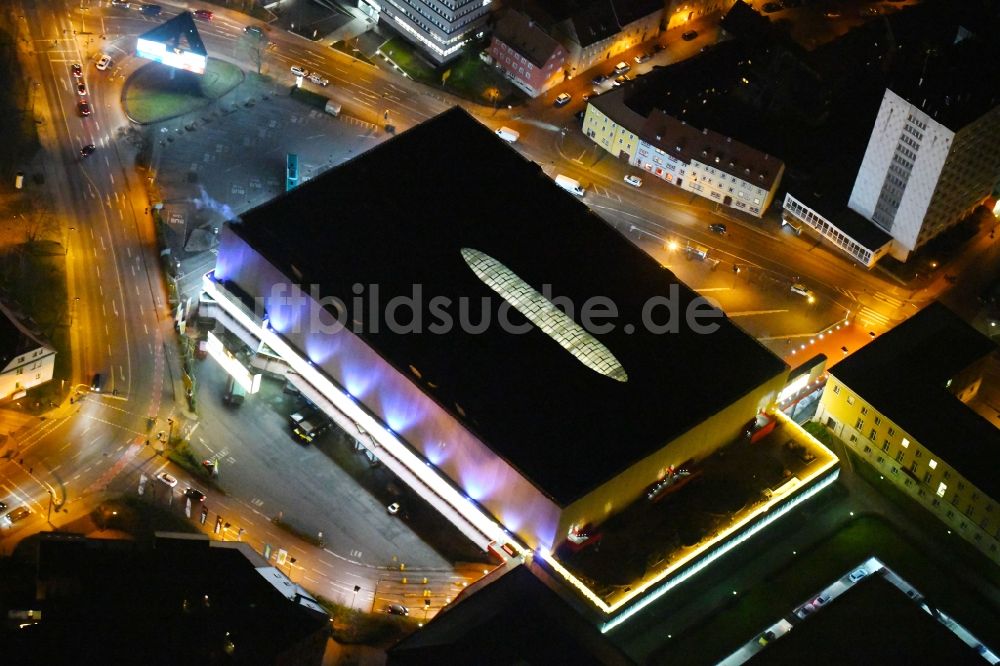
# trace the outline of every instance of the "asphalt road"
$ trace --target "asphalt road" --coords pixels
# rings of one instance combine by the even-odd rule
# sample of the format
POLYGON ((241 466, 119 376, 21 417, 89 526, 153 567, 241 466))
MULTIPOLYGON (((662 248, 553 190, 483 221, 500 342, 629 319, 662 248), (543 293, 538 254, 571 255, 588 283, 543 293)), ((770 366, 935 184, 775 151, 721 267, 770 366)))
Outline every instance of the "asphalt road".
MULTIPOLYGON (((104 375, 103 395, 90 394, 19 434, 18 454, 0 468, 7 495, 31 507, 38 516, 9 531, 20 534, 39 527, 51 490, 57 525, 63 515, 96 503, 107 486, 137 492, 143 474, 149 480, 164 463, 145 442, 147 416, 158 418, 153 430, 166 429, 166 419, 178 417, 169 355, 173 332, 164 297, 146 191, 132 168, 132 153, 115 137, 127 124, 119 99, 124 76, 139 64, 132 52, 135 36, 177 13, 171 6, 157 19, 95 3, 22 0, 24 48, 30 52, 30 76, 41 85, 36 112, 43 120, 42 142, 51 160, 46 172, 64 228, 72 318, 73 381, 85 388, 95 372, 104 375), (70 63, 83 62, 93 115, 80 117, 70 63), (93 64, 101 51, 117 59, 114 69, 98 73, 93 64), (98 146, 95 155, 81 161, 78 150, 89 142, 98 146)), ((813 335, 849 312, 880 332, 947 288, 937 281, 915 294, 877 272, 865 272, 817 243, 784 235, 772 218, 761 223, 719 214, 711 205, 652 178, 636 189, 621 182, 629 166, 604 154, 580 136, 574 117, 593 73, 587 73, 518 109, 496 109, 460 102, 382 69, 358 62, 325 46, 274 30, 267 33, 275 47, 264 52, 263 70, 290 85, 293 63, 321 73, 332 82, 323 92, 343 103, 347 115, 382 126, 387 116, 398 130, 406 129, 459 102, 492 127, 511 126, 523 133, 515 148, 551 173, 567 173, 589 184, 593 193, 585 199, 595 211, 695 286, 716 297, 747 330, 779 341, 813 335), (692 262, 681 262, 664 247, 672 239, 708 245, 721 268, 713 273, 692 262), (780 285, 800 280, 818 293, 818 308, 780 293, 780 285), (574 92, 575 102, 559 110, 551 107, 551 97, 565 89, 574 92), (725 221, 730 230, 724 237, 709 233, 708 224, 725 221)), ((392 544, 370 533, 371 548, 348 545, 345 553, 294 544, 287 549, 297 561, 287 570, 298 579, 360 604, 411 594, 390 568, 392 544), (358 580, 362 583, 361 597, 351 595, 358 580)), ((259 544, 284 542, 254 501, 282 503, 264 482, 255 489, 241 487, 238 495, 208 497, 212 513, 245 530, 231 535, 259 544)), ((229 59, 245 57, 240 42, 245 18, 212 6, 216 20, 198 24, 209 50, 229 59)), ((673 42, 650 66, 692 54, 715 34, 704 29, 695 42, 673 42)), ((455 574, 428 571, 436 607, 453 593, 455 574)), ((218 421, 203 427, 217 453, 234 450, 218 421)), ((246 479, 264 476, 267 458, 252 456, 246 479)), ((344 540, 359 538, 346 522, 342 529, 344 540)), ((438 564, 427 554, 426 566, 438 564)), ((297 462, 309 466, 308 455, 297 462)))

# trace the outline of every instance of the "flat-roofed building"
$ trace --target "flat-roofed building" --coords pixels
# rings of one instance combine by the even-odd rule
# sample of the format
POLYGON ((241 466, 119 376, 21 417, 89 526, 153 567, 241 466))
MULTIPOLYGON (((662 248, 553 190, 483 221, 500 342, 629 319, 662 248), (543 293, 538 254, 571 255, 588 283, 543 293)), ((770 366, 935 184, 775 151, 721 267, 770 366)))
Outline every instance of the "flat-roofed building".
POLYGON ((665 299, 674 299, 679 317, 700 301, 697 294, 559 187, 545 174, 461 110, 453 109, 249 212, 223 229, 216 270, 205 282, 220 322, 283 359, 290 379, 397 474, 417 488, 482 546, 509 531, 531 547, 554 548, 576 526, 601 522, 640 497, 671 467, 704 457, 740 436, 749 420, 772 404, 788 373, 783 362, 711 307, 717 330, 699 331, 677 318, 677 331, 657 328, 669 320, 665 299), (583 325, 596 296, 616 314, 597 328, 583 325), (421 168, 394 172, 392 197, 385 194, 387 165, 406 163, 421 155, 421 168), (491 519, 483 522, 469 511, 483 508, 491 519), (498 324, 504 316, 516 330, 498 324))
POLYGON ((945 48, 931 50, 914 65, 898 73, 886 88, 850 198, 850 207, 893 236, 892 256, 905 262, 909 254, 964 218, 989 198, 1000 176, 1000 92, 994 83, 1000 75, 997 64, 1000 53, 993 39, 969 37, 945 48))
POLYGON ((865 461, 995 561, 1000 562, 1000 461, 1000 430, 970 406, 983 388, 985 370, 996 361, 996 345, 937 301, 832 367, 816 416, 865 461))

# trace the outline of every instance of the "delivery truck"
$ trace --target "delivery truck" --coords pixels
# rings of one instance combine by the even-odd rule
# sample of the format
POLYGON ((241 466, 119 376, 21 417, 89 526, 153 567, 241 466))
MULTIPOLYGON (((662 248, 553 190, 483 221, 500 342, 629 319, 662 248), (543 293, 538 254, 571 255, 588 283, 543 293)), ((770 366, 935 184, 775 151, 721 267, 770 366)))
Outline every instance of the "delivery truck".
POLYGON ((555 183, 567 191, 579 197, 583 197, 585 194, 585 190, 578 181, 562 174, 558 174, 555 179, 555 183))

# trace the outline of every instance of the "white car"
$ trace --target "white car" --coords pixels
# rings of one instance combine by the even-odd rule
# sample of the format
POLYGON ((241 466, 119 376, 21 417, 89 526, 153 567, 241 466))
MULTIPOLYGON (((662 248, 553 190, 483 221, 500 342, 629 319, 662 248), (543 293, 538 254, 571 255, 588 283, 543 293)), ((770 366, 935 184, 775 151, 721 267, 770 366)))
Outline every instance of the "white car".
POLYGON ((642 183, 642 179, 637 176, 633 175, 626 175, 624 178, 624 182, 631 185, 635 187, 641 187, 642 183))
POLYGON ((794 293, 805 297, 811 302, 815 299, 814 295, 812 291, 800 283, 795 283, 790 286, 790 291, 794 293))
POLYGON ((309 77, 309 72, 303 68, 298 66, 291 66, 290 70, 292 74, 298 77, 309 77))
POLYGON ((177 479, 171 475, 165 472, 162 472, 156 476, 157 479, 166 485, 171 488, 175 487, 178 483, 177 479))
POLYGON ((571 101, 572 97, 570 94, 563 92, 565 93, 561 93, 556 97, 554 102, 555 106, 563 106, 567 104, 571 101))
POLYGON ((308 76, 309 81, 317 85, 326 87, 329 84, 329 80, 319 75, 320 74, 313 73, 308 76))
POLYGON ((101 71, 107 70, 112 64, 112 58, 104 53, 98 61, 96 65, 96 68, 101 71))
POLYGON ((861 567, 852 572, 849 576, 850 582, 854 583, 859 581, 869 574, 865 568, 861 567))
POLYGON ((391 515, 397 515, 400 509, 400 505, 398 502, 394 502, 387 506, 387 512, 391 515))

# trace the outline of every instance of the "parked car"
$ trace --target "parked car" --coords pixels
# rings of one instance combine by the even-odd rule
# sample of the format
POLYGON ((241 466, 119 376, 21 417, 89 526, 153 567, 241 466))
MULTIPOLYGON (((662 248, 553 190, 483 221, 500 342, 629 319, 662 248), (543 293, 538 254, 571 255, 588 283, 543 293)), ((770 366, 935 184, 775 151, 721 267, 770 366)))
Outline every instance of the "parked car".
POLYGON ((256 37, 258 39, 263 39, 264 35, 262 29, 256 26, 251 26, 244 27, 244 33, 252 37, 256 37))
POLYGON ((290 70, 292 74, 298 77, 302 77, 304 78, 309 76, 309 71, 299 66, 291 66, 290 70))
POLYGON ((624 177, 623 181, 635 187, 641 187, 642 183, 642 179, 640 177, 630 174, 624 177))
POLYGON ((615 78, 613 83, 613 87, 618 87, 624 83, 632 80, 633 79, 626 74, 622 74, 615 78))
POLYGON ((92 381, 90 387, 91 391, 98 392, 102 391, 103 381, 103 375, 100 373, 95 373, 92 378, 92 381))
POLYGON ((104 53, 98 61, 96 65, 96 68, 101 71, 107 70, 113 63, 112 58, 104 53))
POLYGON ((213 20, 214 16, 213 12, 208 10, 200 9, 193 12, 194 17, 203 20, 213 20))
POLYGON ((852 583, 857 582, 869 574, 865 568, 861 567, 850 573, 849 579, 852 583))
POLYGON ((682 33, 682 39, 685 41, 691 41, 698 37, 698 32, 694 30, 690 30, 682 33))
POLYGON ((775 639, 775 635, 773 631, 768 630, 759 637, 757 642, 762 646, 764 646, 775 639))
POLYGON ((162 472, 156 476, 156 479, 160 481, 169 487, 172 488, 176 486, 178 482, 177 479, 168 473, 162 472))
POLYGON ((599 73, 591 79, 594 85, 601 85, 607 80, 607 76, 599 73))
POLYGON ((326 87, 329 83, 329 80, 323 77, 316 73, 313 73, 308 76, 309 81, 317 85, 326 87))
POLYGON ((123 8, 127 9, 130 8, 130 2, 127 0, 112 0, 111 3, 112 6, 123 8))
POLYGON ((78 63, 73 63, 71 66, 71 70, 74 77, 78 78, 82 77, 82 66, 78 63))
POLYGON ((387 506, 387 512, 391 515, 397 515, 401 508, 399 502, 393 502, 387 506))
POLYGON ((81 148, 80 153, 81 157, 87 157, 94 153, 97 147, 93 144, 87 144, 81 148))
POLYGON ((564 92, 559 94, 554 101, 554 105, 558 107, 564 106, 570 102, 572 98, 570 94, 564 92))
POLYGON ((191 499, 196 502, 203 502, 206 497, 204 493, 196 489, 189 487, 187 487, 184 492, 184 496, 191 499))
POLYGON ((78 95, 83 96, 87 95, 87 89, 84 81, 80 80, 77 85, 77 91, 78 95))
POLYGON ((7 508, 7 504, 1 501, 0 502, 0 511, 6 510, 7 508))
POLYGON ((619 75, 624 74, 630 71, 630 66, 626 61, 622 61, 617 63, 614 70, 614 73, 619 75))
POLYGON ((652 58, 652 53, 642 53, 634 57, 634 62, 637 64, 642 64, 648 61, 652 58))
POLYGON ((726 225, 722 223, 713 223, 708 226, 709 230, 714 233, 722 235, 726 234, 728 230, 726 225))
POLYGON ((142 14, 148 16, 159 16, 162 12, 162 8, 160 5, 150 4, 143 4, 140 9, 142 14))

